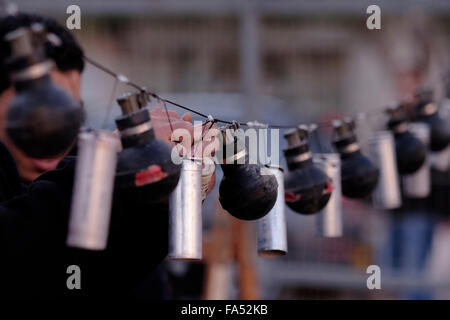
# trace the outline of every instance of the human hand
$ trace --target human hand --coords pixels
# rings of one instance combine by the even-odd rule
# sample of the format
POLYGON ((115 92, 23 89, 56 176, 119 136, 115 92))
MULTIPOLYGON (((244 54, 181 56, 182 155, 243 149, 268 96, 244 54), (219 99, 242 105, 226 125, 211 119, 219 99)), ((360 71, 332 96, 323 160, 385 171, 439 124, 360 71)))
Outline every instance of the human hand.
POLYGON ((205 124, 192 125, 192 114, 186 113, 181 117, 177 112, 170 110, 167 112, 159 106, 154 109, 150 110, 151 121, 156 137, 168 143, 177 148, 180 153, 184 154, 186 153, 194 157, 202 158, 202 184, 204 188, 208 187, 204 193, 204 197, 212 190, 215 184, 215 165, 213 159, 214 154, 217 149, 217 142, 215 137, 219 132, 216 124, 209 122, 205 124), (169 124, 168 116, 171 119, 169 124))

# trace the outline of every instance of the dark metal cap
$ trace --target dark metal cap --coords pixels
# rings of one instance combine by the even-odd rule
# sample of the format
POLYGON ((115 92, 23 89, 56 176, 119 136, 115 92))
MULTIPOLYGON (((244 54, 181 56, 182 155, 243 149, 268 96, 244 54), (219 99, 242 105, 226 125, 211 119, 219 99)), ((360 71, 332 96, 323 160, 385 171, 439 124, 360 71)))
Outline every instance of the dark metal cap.
POLYGON ((28 56, 32 55, 34 51, 33 46, 33 35, 29 28, 22 27, 8 33, 4 36, 4 40, 8 42, 10 46, 11 50, 11 56, 28 56))
POLYGON ((308 138, 309 134, 309 128, 305 125, 301 125, 296 128, 290 129, 285 132, 284 137, 287 140, 289 148, 291 148, 299 146, 304 144, 307 143, 308 138))
POLYGON ((333 120, 332 124, 334 129, 335 139, 335 140, 339 140, 354 135, 354 130, 356 126, 355 122, 351 119, 347 119, 343 120, 333 120))

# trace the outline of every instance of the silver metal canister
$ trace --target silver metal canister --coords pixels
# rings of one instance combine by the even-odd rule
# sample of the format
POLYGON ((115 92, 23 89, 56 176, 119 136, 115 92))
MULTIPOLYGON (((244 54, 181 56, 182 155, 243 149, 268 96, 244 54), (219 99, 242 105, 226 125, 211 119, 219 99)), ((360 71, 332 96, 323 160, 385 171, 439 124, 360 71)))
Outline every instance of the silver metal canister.
POLYGON ((114 133, 103 131, 98 132, 94 131, 81 131, 78 136, 78 155, 76 165, 74 188, 72 200, 71 211, 67 241, 68 246, 81 248, 91 250, 102 250, 106 248, 108 236, 115 174, 117 158, 117 154, 120 143, 118 138, 114 133))
POLYGON ((269 213, 260 219, 258 221, 258 238, 257 242, 258 246, 258 254, 262 257, 276 257, 285 255, 287 252, 287 238, 285 214, 284 185, 284 177, 282 168, 273 166, 266 168, 268 171, 276 177, 278 184, 278 191, 276 203, 269 213))
POLYGON ((169 258, 176 260, 198 260, 202 259, 202 183, 202 164, 201 159, 183 159, 180 178, 177 187, 171 195, 169 199, 169 258))
POLYGON ((369 139, 370 156, 377 165, 379 169, 379 182, 373 194, 373 200, 375 208, 384 209, 382 210, 399 208, 402 204, 399 175, 397 169, 395 147, 394 137, 390 131, 377 131, 369 139))
MULTIPOLYGON (((405 196, 412 198, 423 198, 427 197, 430 193, 431 189, 430 172, 430 165, 429 156, 427 156, 426 160, 422 167, 414 173, 410 175, 405 175, 402 179, 403 185, 403 189, 405 196)), ((418 138, 428 147, 430 136, 430 130, 427 124, 421 123, 410 123, 409 128, 410 132, 418 138)))
POLYGON ((334 153, 325 153, 323 154, 316 154, 313 159, 315 164, 321 169, 332 179, 333 191, 329 201, 322 211, 316 214, 316 218, 317 234, 326 237, 340 237, 343 233, 342 210, 341 172, 340 154, 334 153))

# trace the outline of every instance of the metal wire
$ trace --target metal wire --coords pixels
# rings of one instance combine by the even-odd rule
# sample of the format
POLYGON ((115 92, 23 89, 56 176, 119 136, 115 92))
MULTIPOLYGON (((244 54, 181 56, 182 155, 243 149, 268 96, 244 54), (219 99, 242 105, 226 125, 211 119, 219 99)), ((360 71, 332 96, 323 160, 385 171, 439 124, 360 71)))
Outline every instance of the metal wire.
MULTIPOLYGON (((173 130, 168 113, 166 103, 180 108, 202 117, 206 119, 211 119, 208 115, 202 113, 191 108, 170 100, 161 97, 155 93, 150 91, 144 87, 137 84, 128 79, 126 76, 119 74, 106 67, 100 63, 84 55, 84 60, 88 63, 100 70, 126 84, 138 90, 147 92, 150 96, 162 102, 166 111, 171 129, 173 130)), ((280 129, 293 129, 298 128, 298 125, 289 125, 271 124, 267 124, 267 128, 280 129)), ((220 122, 221 123, 232 125, 233 123, 237 123, 241 126, 249 126, 249 124, 244 122, 226 120, 217 118, 214 118, 214 123, 220 122)), ((367 112, 361 113, 365 116, 377 116, 385 113, 386 107, 381 108, 367 112)), ((315 124, 317 128, 328 128, 332 127, 332 120, 329 121, 317 122, 315 124)), ((446 77, 450 76, 447 73, 446 77)), ((355 117, 351 117, 352 119, 355 117)), ((205 122, 208 123, 209 121, 205 122)))

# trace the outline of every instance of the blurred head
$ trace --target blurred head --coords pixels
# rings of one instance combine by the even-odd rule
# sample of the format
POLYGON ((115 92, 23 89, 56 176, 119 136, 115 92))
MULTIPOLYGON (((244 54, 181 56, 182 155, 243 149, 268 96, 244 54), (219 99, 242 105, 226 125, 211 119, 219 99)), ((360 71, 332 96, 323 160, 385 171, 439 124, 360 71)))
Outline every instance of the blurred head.
POLYGON ((8 16, 0 19, 0 139, 8 148, 16 162, 20 176, 25 183, 29 183, 45 172, 49 170, 55 169, 61 159, 66 156, 70 150, 50 159, 37 159, 29 157, 17 148, 8 138, 5 128, 5 121, 10 103, 14 97, 15 93, 10 80, 9 75, 5 67, 5 62, 11 53, 8 45, 3 39, 6 34, 20 27, 27 27, 34 23, 38 22, 44 25, 47 31, 55 34, 60 38, 62 45, 58 47, 47 45, 46 50, 47 56, 55 62, 56 66, 51 73, 51 78, 54 84, 63 89, 75 99, 80 101, 80 80, 84 65, 82 49, 72 35, 54 20, 35 15, 20 13, 13 16, 8 16))

